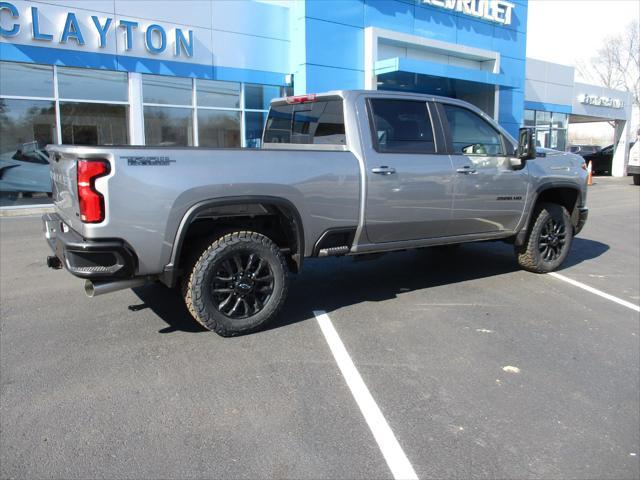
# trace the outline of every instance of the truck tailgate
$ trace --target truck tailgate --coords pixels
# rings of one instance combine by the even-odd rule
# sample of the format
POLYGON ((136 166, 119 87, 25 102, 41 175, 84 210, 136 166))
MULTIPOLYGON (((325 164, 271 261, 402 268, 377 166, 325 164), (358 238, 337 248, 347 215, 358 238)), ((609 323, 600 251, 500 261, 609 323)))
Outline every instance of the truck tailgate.
POLYGON ((50 172, 52 180, 52 196, 56 211, 60 216, 71 228, 82 234, 83 225, 80 219, 79 212, 79 204, 77 191, 77 154, 65 153, 62 148, 55 146, 49 145, 47 149, 50 159, 50 172))

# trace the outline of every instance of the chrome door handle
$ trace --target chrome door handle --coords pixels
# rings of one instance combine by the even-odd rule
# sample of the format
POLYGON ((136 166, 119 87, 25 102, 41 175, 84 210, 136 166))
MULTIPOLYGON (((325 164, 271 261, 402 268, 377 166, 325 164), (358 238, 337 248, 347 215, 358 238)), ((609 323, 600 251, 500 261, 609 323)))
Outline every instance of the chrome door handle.
POLYGON ((395 168, 386 166, 380 166, 382 167, 373 168, 371 169, 372 173, 386 175, 388 175, 396 173, 396 172, 395 168))
POLYGON ((465 166, 461 168, 459 168, 456 170, 458 173, 469 174, 473 174, 477 173, 476 169, 470 166, 465 166))

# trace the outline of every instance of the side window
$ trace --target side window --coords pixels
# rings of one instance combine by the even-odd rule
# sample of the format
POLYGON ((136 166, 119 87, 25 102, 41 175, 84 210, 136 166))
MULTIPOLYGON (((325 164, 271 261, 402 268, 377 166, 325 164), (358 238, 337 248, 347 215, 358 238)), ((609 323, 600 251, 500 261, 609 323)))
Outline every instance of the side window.
POLYGON ((276 105, 272 106, 266 124, 265 143, 317 144, 346 145, 346 140, 342 100, 319 100, 321 101, 289 105, 290 104, 276 105))
POLYGON ((426 102, 416 101, 374 98, 370 100, 370 113, 373 129, 373 140, 376 150, 381 153, 412 153, 423 154, 436 152, 432 126, 428 114, 426 102))
POLYGON ((501 136, 487 121, 475 113, 465 108, 447 104, 443 104, 447 118, 453 146, 454 153, 461 153, 467 155, 484 155, 493 156, 505 154, 504 148, 501 136))

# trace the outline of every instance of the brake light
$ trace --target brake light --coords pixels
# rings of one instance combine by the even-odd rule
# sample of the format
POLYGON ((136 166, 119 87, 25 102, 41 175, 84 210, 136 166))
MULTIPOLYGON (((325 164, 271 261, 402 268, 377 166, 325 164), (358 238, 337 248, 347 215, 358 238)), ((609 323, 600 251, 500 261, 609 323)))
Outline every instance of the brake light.
POLYGON ((77 185, 81 220, 85 223, 98 223, 103 221, 105 217, 105 211, 104 198, 102 194, 96 190, 95 185, 96 179, 108 174, 110 170, 109 163, 103 160, 78 160, 77 165, 77 185))
POLYGON ((317 95, 315 94, 307 94, 309 95, 292 96, 286 97, 286 100, 287 104, 292 104, 309 103, 316 102, 317 100, 317 95))

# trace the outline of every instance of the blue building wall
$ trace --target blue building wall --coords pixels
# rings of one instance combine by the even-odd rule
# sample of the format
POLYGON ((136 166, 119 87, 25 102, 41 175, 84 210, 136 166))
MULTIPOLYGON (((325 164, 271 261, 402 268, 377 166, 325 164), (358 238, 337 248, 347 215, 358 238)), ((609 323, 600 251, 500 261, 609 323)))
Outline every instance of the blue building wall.
MULTIPOLYGON (((521 124, 524 107, 524 89, 526 44, 527 0, 515 0, 512 25, 505 26, 473 18, 463 14, 424 4, 419 0, 306 0, 297 10, 293 19, 292 45, 306 45, 305 49, 292 56, 296 93, 364 87, 364 29, 371 26, 421 36, 427 38, 499 52, 501 59, 501 73, 512 77, 514 87, 500 87, 498 121, 514 135, 521 124)), ((433 74, 446 76, 446 67, 444 74, 440 71, 433 74)))

